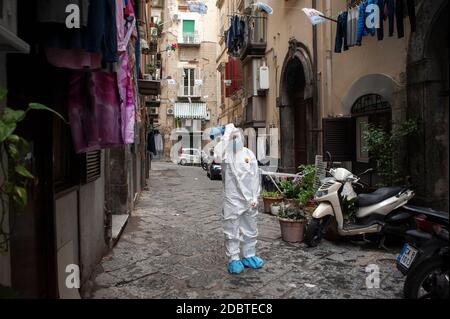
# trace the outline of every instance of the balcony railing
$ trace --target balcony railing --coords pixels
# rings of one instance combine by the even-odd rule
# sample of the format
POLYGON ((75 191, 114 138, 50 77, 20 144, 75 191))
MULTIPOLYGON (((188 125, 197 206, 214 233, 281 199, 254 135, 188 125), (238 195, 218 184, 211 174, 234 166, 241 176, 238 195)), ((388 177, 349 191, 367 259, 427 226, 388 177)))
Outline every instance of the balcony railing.
POLYGON ((241 59, 245 59, 248 55, 255 56, 264 56, 266 51, 267 43, 267 18, 261 15, 259 16, 250 18, 247 27, 248 29, 247 36, 244 41, 244 45, 241 52, 241 59))
POLYGON ((201 97, 201 86, 180 86, 178 96, 181 97, 201 97))
POLYGON ((178 43, 181 45, 200 45, 200 43, 201 43, 199 34, 197 32, 187 33, 186 32, 182 34, 182 38, 179 40, 182 40, 178 43))
POLYGON ((161 94, 161 82, 158 80, 138 80, 138 84, 139 92, 141 95, 150 96, 157 96, 161 94))

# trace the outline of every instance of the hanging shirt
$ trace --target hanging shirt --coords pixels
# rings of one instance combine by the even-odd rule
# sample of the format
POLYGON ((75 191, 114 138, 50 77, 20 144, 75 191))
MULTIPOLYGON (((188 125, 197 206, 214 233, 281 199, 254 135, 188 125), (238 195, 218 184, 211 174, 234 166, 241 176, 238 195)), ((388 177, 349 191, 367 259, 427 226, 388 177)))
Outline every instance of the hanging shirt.
POLYGON ((345 51, 349 49, 348 45, 347 36, 347 28, 348 14, 349 13, 346 12, 339 14, 338 19, 336 33, 335 52, 337 53, 341 53, 342 51, 342 46, 345 51))
POLYGON ((348 47, 354 46, 353 45, 352 37, 353 29, 353 10, 348 10, 347 15, 347 29, 346 27, 347 35, 347 43, 348 47))

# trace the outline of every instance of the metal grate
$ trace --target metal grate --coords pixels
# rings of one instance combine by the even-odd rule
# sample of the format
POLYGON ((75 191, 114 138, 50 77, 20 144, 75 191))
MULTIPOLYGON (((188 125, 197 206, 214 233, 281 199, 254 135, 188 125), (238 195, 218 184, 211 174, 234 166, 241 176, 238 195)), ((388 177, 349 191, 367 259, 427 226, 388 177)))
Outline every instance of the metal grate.
POLYGON ((84 159, 84 165, 83 170, 84 174, 83 179, 83 183, 90 183, 98 179, 101 175, 101 151, 92 151, 94 152, 89 152, 85 154, 84 159))
POLYGON ((364 115, 369 114, 379 113, 384 112, 392 110, 388 101, 384 100, 382 96, 375 94, 369 94, 359 98, 354 104, 352 108, 352 116, 364 115))

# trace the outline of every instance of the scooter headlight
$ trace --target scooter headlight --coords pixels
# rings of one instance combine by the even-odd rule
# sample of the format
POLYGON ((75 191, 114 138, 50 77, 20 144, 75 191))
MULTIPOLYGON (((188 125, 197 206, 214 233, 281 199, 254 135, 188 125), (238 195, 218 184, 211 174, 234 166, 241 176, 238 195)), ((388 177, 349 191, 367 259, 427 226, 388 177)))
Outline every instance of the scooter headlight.
POLYGON ((328 195, 328 190, 318 190, 315 195, 315 198, 318 199, 327 195, 328 195))

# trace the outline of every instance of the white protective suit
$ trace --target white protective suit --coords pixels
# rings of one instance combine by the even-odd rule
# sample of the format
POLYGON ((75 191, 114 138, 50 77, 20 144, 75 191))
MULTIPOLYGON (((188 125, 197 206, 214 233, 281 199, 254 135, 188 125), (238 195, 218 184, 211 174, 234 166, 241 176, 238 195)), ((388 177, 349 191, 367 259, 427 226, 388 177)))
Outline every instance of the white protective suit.
POLYGON ((243 258, 249 258, 255 256, 258 231, 256 218, 258 213, 257 205, 259 195, 261 190, 260 183, 260 174, 257 160, 252 151, 244 147, 240 149, 236 150, 229 146, 233 142, 232 137, 237 136, 243 146, 243 138, 239 130, 231 124, 226 126, 225 133, 221 141, 214 149, 216 163, 222 163, 222 173, 224 185, 224 202, 223 213, 224 219, 223 223, 225 238, 226 253, 230 260, 240 260, 240 242, 243 241, 243 258))

